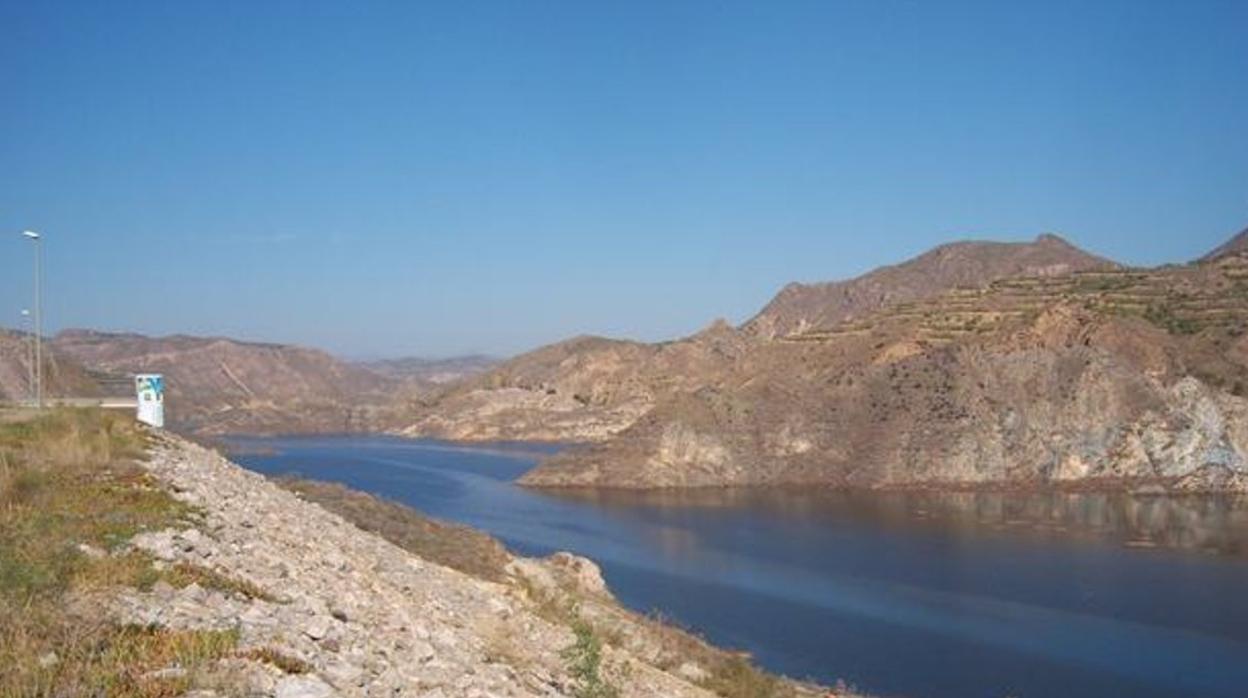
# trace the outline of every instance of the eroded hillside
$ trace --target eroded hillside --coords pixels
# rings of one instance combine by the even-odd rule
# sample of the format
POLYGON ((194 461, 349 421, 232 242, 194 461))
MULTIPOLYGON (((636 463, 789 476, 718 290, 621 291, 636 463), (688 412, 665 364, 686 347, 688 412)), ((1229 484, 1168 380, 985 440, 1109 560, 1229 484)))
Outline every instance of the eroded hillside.
MULTIPOLYGON (((35 361, 31 335, 0 328, 0 402, 29 400, 32 396, 32 374, 35 361)), ((48 397, 77 396, 85 397, 99 395, 101 389, 93 376, 79 363, 55 350, 46 342, 41 351, 44 395, 48 397)))
POLYGON ((165 374, 168 387, 167 409, 172 427, 209 434, 308 431, 350 432, 375 428, 387 401, 390 382, 374 373, 342 362, 323 352, 290 345, 243 342, 231 339, 178 336, 156 338, 139 335, 76 330, 61 332, 51 343, 57 352, 69 356, 96 373, 123 377, 145 371, 165 374))
POLYGON ((982 289, 995 280, 1023 276, 1056 276, 1083 269, 1114 269, 1114 264, 1076 248, 1056 236, 1045 235, 1026 243, 962 242, 943 245, 913 259, 842 282, 787 286, 754 318, 738 330, 721 321, 688 338, 653 345, 596 338, 580 338, 546 347, 512 360, 476 378, 408 404, 409 424, 403 434, 459 439, 519 439, 600 442, 620 433, 670 397, 720 383, 741 359, 767 343, 815 327, 825 327, 895 305, 930 298, 954 288, 982 289))
POLYGON ((557 456, 525 477, 527 484, 550 486, 588 485, 633 487, 821 483, 856 486, 1001 485, 1153 486, 1185 490, 1244 489, 1248 484, 1248 403, 1242 398, 1248 378, 1248 257, 1233 253, 1206 264, 1148 270, 1118 269, 1004 279, 983 288, 954 290, 926 300, 892 305, 871 315, 818 327, 756 346, 720 376, 695 390, 672 394, 615 439, 557 456))

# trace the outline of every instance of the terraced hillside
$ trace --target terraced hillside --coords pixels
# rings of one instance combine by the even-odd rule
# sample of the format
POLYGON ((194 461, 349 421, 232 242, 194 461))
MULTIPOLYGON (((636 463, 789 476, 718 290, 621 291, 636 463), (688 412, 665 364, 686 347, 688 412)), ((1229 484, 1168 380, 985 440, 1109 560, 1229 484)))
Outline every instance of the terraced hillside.
POLYGON ((1146 270, 1122 268, 1098 271, 1081 271, 1059 276, 1033 276, 997 280, 982 288, 958 289, 927 299, 896 304, 860 319, 841 322, 828 327, 811 329, 781 338, 790 341, 820 341, 853 333, 869 333, 886 323, 915 324, 923 340, 936 344, 1024 325, 1057 303, 1073 303, 1092 312, 1145 319, 1178 334, 1196 334, 1209 329, 1235 330, 1245 328, 1248 293, 1248 251, 1223 256, 1213 263, 1146 270))
POLYGON ((905 303, 919 302, 958 287, 982 288, 994 280, 1022 275, 1051 276, 1078 270, 1117 268, 1114 263, 1083 251, 1054 235, 1042 235, 1029 242, 964 241, 942 245, 912 259, 847 280, 818 284, 789 284, 741 329, 720 320, 701 332, 675 341, 653 344, 583 337, 545 347, 507 362, 482 375, 409 401, 399 412, 409 414, 403 434, 460 439, 510 439, 602 441, 622 432, 667 398, 718 383, 736 362, 759 346, 817 327, 828 327, 905 303))
POLYGON ((1248 256, 1235 253, 1201 264, 1150 269, 1109 269, 996 280, 984 288, 958 289, 756 345, 697 389, 668 395, 617 437, 552 459, 524 478, 532 485, 650 487, 816 483, 851 486, 1143 486, 1191 490, 1248 488, 1248 403, 1242 398, 1248 379, 1248 256))
POLYGON ((778 338, 866 316, 880 309, 930 298, 956 288, 979 289, 996 280, 1024 277, 1053 277, 1086 270, 1108 270, 1118 267, 1112 262, 1082 250, 1056 235, 1044 234, 1029 242, 1009 243, 985 241, 962 241, 942 245, 903 263, 883 267, 851 279, 813 284, 790 283, 742 328, 748 333, 766 339, 778 338))

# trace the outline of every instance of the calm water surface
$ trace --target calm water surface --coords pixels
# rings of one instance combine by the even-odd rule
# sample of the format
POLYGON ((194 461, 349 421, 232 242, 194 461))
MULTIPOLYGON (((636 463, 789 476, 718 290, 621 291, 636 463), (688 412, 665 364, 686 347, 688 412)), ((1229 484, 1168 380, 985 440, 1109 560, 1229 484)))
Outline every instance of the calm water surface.
POLYGON ((958 494, 942 495, 726 491, 655 495, 612 493, 561 495, 521 489, 512 484, 544 451, 530 447, 479 448, 381 437, 231 439, 235 460, 260 472, 331 480, 407 503, 431 515, 484 528, 524 555, 569 550, 594 558, 622 602, 641 611, 655 609, 701 631, 718 644, 750 650, 768 669, 829 683, 840 678, 876 695, 945 698, 1165 696, 1244 697, 1248 687, 1248 503, 1220 498, 1132 498, 1127 496, 958 494))

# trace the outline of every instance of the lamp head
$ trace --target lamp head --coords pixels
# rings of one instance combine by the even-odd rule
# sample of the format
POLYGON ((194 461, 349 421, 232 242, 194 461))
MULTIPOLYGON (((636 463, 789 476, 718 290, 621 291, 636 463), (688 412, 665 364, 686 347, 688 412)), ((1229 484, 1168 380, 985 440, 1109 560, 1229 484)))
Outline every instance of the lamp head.
POLYGON ((33 240, 37 240, 40 238, 40 234, 36 232, 27 230, 28 231, 23 231, 22 235, 28 238, 33 240))

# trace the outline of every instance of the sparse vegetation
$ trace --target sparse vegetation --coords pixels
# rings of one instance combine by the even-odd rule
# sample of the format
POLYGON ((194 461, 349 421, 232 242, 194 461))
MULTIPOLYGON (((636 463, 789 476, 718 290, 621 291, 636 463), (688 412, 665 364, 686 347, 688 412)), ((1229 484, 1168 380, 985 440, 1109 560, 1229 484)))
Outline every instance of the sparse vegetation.
POLYGON ((1163 328, 1173 334, 1188 335, 1198 333, 1202 327, 1193 318, 1176 314, 1170 307, 1163 305, 1155 304, 1148 306, 1144 313, 1144 318, 1150 322, 1163 328))
POLYGON ((568 672, 578 682, 573 694, 578 698, 619 698, 620 690, 603 676, 602 644, 591 625, 584 621, 577 621, 571 626, 575 636, 575 643, 563 651, 563 657, 568 663, 568 672))
POLYGON ((202 566, 179 562, 167 570, 159 573, 159 577, 176 587, 184 587, 194 583, 201 587, 239 596, 249 599, 257 599, 273 603, 277 601, 276 597, 251 582, 230 577, 202 566))
POLYGON ((674 669, 684 662, 692 662, 707 670, 709 676, 700 682, 701 686, 725 698, 793 698, 796 694, 792 687, 779 677, 769 674, 754 666, 747 655, 718 648, 708 643, 694 631, 683 626, 657 611, 653 611, 645 617, 648 632, 661 646, 663 655, 670 658, 665 668, 674 669))
POLYGON ((713 665, 711 676, 702 683, 704 687, 725 698, 791 698, 795 693, 776 677, 761 671, 750 663, 745 657, 738 656, 726 661, 719 662, 713 665))
POLYGON ((233 653, 239 637, 233 631, 176 631, 152 627, 118 626, 99 616, 97 607, 80 613, 75 601, 113 586, 147 587, 160 577, 145 554, 119 552, 122 544, 139 531, 185 524, 196 512, 166 495, 134 461, 142 457, 147 437, 130 418, 95 410, 56 410, 29 420, 0 425, 0 696, 119 695, 157 698, 185 693, 198 666, 233 653))
POLYGON ((409 507, 333 483, 286 477, 276 480, 280 485, 340 516, 362 529, 373 533, 423 558, 489 581, 502 581, 509 556, 503 546, 489 535, 468 527, 435 520, 409 507))
POLYGON ((288 655, 269 647, 261 647, 244 651, 236 655, 242 658, 267 664, 276 668, 286 674, 305 674, 311 672, 313 667, 302 659, 288 655))

